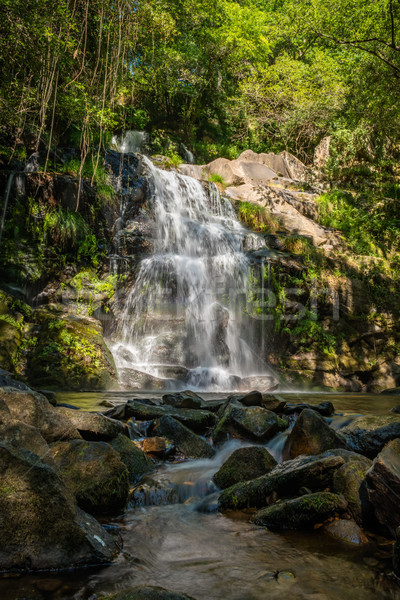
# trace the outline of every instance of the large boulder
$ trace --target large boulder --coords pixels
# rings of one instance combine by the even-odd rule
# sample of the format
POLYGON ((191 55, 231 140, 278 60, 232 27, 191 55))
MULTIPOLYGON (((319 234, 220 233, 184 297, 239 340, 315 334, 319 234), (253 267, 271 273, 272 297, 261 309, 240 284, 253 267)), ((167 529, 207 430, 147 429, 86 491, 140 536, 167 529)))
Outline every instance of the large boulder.
POLYGON ((139 420, 148 420, 157 419, 163 416, 171 416, 189 428, 197 432, 202 432, 215 424, 216 418, 212 412, 203 410, 183 408, 179 409, 169 406, 165 406, 147 405, 135 400, 129 400, 125 408, 125 418, 129 418, 133 417, 139 420))
POLYGON ((110 562, 117 553, 113 540, 93 517, 76 508, 72 495, 52 467, 42 462, 37 455, 27 451, 15 451, 0 444, 0 475, 2 483, 0 497, 0 570, 15 570, 28 571, 69 568, 110 562))
POLYGON ((180 408, 199 409, 204 408, 204 403, 203 399, 194 392, 187 390, 187 391, 165 394, 162 397, 162 404, 171 406, 175 408, 180 408))
POLYGON ((142 476, 155 470, 155 463, 147 457, 146 453, 139 448, 128 438, 124 435, 120 434, 110 442, 113 449, 118 452, 122 461, 126 466, 128 470, 129 480, 130 483, 136 483, 142 476))
POLYGON ((353 451, 364 455, 372 459, 382 450, 386 443, 396 438, 400 437, 400 415, 392 415, 384 415, 380 416, 368 415, 355 418, 352 422, 340 430, 340 434, 345 438, 348 448, 353 451))
POLYGON ((99 597, 99 600, 194 600, 191 597, 175 592, 170 591, 160 587, 146 586, 138 586, 127 591, 118 592, 111 595, 99 597))
POLYGON ((218 443, 225 441, 231 437, 241 437, 259 442, 265 442, 269 440, 273 437, 280 431, 284 430, 287 426, 287 422, 282 419, 272 412, 259 406, 245 407, 235 401, 228 405, 221 419, 213 433, 213 440, 218 443))
POLYGON ((11 450, 15 451, 24 450, 28 450, 32 452, 45 462, 53 463, 50 448, 38 429, 15 419, 9 418, 7 421, 0 424, 0 435, 1 443, 8 447, 11 450))
POLYGON ((251 480, 270 472, 273 467, 277 464, 276 460, 272 457, 268 450, 263 447, 251 446, 252 447, 240 448, 233 452, 233 453, 214 475, 213 479, 217 486, 222 489, 230 487, 238 482, 251 480))
POLYGON ((113 419, 99 413, 88 412, 62 407, 58 407, 57 412, 68 419, 79 432, 83 439, 90 441, 109 441, 121 434, 128 435, 128 430, 120 421, 113 419))
POLYGON ((0 388, 0 397, 6 404, 11 414, 14 418, 34 427, 38 429, 43 437, 48 442, 54 442, 60 439, 67 440, 78 439, 82 437, 69 419, 52 406, 44 396, 30 390, 19 390, 8 388, 0 388))
POLYGON ((400 525, 400 505, 399 501, 400 495, 400 439, 395 439, 388 443, 378 455, 373 462, 372 467, 367 471, 366 476, 367 490, 369 498, 374 508, 376 516, 380 523, 386 526, 393 536, 400 525))
POLYGON ((177 420, 170 416, 162 416, 157 422, 155 429, 156 433, 172 441, 177 449, 187 457, 194 458, 210 458, 214 456, 215 451, 204 439, 197 435, 184 425, 177 420))
POLYGON ((307 487, 311 492, 320 491, 332 486, 333 476, 336 470, 344 464, 345 460, 340 456, 330 455, 332 456, 318 456, 300 457, 280 464, 275 467, 268 474, 250 481, 238 483, 222 492, 219 498, 220 509, 251 508, 259 508, 267 505, 279 498, 286 498, 298 495, 302 487, 307 487))
POLYGON ((304 409, 300 414, 288 437, 284 447, 283 454, 284 459, 292 459, 302 454, 315 455, 319 454, 329 449, 343 447, 346 445, 344 441, 326 422, 322 416, 313 410, 309 409, 304 409))
POLYGON ((82 440, 75 440, 70 442, 60 442, 52 446, 52 455, 64 481, 75 496, 78 504, 81 508, 91 513, 102 514, 119 511, 124 508, 128 498, 129 488, 129 482, 128 471, 119 454, 108 444, 104 442, 90 442, 82 440))
POLYGON ((358 525, 365 525, 371 520, 372 512, 372 508, 368 496, 365 479, 366 473, 372 464, 370 459, 355 453, 351 453, 345 463, 335 473, 333 479, 333 491, 338 494, 342 495, 348 503, 349 509, 358 525))
POLYGON ((283 501, 264 508, 257 512, 254 518, 254 524, 265 526, 272 530, 299 529, 311 527, 335 515, 335 513, 344 513, 347 508, 347 504, 343 497, 337 495, 329 492, 319 492, 312 494, 307 494, 299 498, 283 501))

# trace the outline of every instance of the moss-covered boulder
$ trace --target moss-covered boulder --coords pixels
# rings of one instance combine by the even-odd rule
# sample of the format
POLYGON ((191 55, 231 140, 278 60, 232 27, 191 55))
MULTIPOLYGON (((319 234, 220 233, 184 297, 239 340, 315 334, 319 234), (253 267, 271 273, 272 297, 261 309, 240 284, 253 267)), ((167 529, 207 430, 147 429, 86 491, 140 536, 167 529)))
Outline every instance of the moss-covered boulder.
POLYGON ((187 391, 165 394, 162 397, 162 404, 172 406, 176 408, 185 408, 198 409, 205 408, 205 403, 201 397, 191 390, 187 390, 187 391))
POLYGON ((4 315, 0 315, 0 366, 5 369, 14 372, 18 361, 18 353, 22 340, 22 334, 19 325, 10 317, 5 317, 4 315))
POLYGON ((263 447, 251 446, 253 447, 240 448, 235 451, 213 476, 213 480, 219 488, 224 489, 229 487, 239 482, 254 479, 267 473, 277 464, 276 460, 272 457, 268 450, 263 447))
POLYGON ((114 450, 119 454, 122 461, 126 466, 128 470, 129 480, 130 483, 136 483, 142 476, 155 470, 155 465, 152 460, 149 459, 145 452, 141 451, 127 436, 120 434, 113 439, 110 443, 114 450))
POLYGON ((127 591, 123 591, 112 595, 99 597, 99 600, 193 600, 193 598, 179 593, 170 591, 160 587, 146 586, 139 586, 127 591))
POLYGON ((260 508, 274 502, 279 498, 289 498, 300 494, 300 488, 305 487, 312 491, 320 491, 332 486, 334 472, 346 462, 341 456, 318 456, 300 457, 280 464, 273 468, 268 474, 249 481, 241 482, 226 489, 220 494, 219 501, 220 509, 260 508))
POLYGON ((283 451, 283 459, 292 459, 302 454, 315 455, 319 454, 331 448, 341 448, 346 446, 345 441, 330 427, 322 416, 315 411, 310 409, 303 409, 287 439, 283 451))
POLYGON ((169 406, 162 406, 145 404, 136 400, 130 400, 126 405, 124 413, 125 418, 129 418, 133 417, 139 420, 149 420, 161 418, 163 416, 171 416, 189 428, 196 432, 203 432, 208 428, 213 426, 216 421, 216 417, 211 411, 185 408, 176 408, 169 406))
POLYGON ((68 419, 79 432, 83 439, 90 441, 109 441, 121 434, 128 435, 127 427, 119 421, 108 417, 100 413, 95 413, 72 409, 65 407, 57 407, 57 413, 68 419))
POLYGON ((342 495, 348 503, 349 509, 358 525, 365 525, 370 521, 373 514, 373 509, 368 497, 365 478, 366 474, 372 463, 369 459, 356 453, 351 453, 344 464, 335 472, 333 479, 333 491, 338 494, 342 495))
POLYGON ((232 437, 239 437, 260 442, 264 442, 269 440, 280 431, 284 430, 287 426, 287 422, 279 417, 274 413, 258 406, 250 407, 245 407, 234 401, 227 406, 223 415, 213 433, 213 438, 216 443, 220 443, 232 437))
POLYGON ((193 432, 187 427, 174 418, 170 416, 165 415, 156 422, 155 433, 164 437, 172 441, 177 449, 187 457, 194 458, 210 458, 214 456, 215 450, 202 438, 193 432))
POLYGON ((118 552, 111 538, 95 519, 77 508, 72 495, 53 468, 47 464, 43 463, 37 455, 27 451, 14 451, 0 443, 0 570, 11 570, 29 571, 53 569, 62 569, 110 562, 118 552))
POLYGON ((7 388, 0 388, 0 397, 6 404, 13 418, 23 422, 39 430, 44 439, 48 442, 54 442, 60 439, 67 440, 77 439, 81 438, 80 434, 68 418, 58 412, 44 396, 29 389, 21 390, 5 387, 7 388))
POLYGON ((350 424, 340 430, 341 435, 345 438, 348 448, 353 451, 364 455, 373 459, 383 448, 389 441, 400 437, 400 415, 394 414, 378 416, 372 415, 367 415, 355 418, 350 424))
POLYGON ((265 526, 272 530, 299 529, 311 527, 329 518, 337 513, 341 514, 345 512, 347 508, 347 504, 343 497, 329 492, 320 492, 312 494, 307 494, 299 498, 283 501, 264 508, 257 512, 253 520, 255 524, 265 526))
POLYGON ((90 442, 82 440, 75 440, 70 442, 60 442, 52 446, 51 452, 58 469, 67 486, 75 496, 78 504, 81 508, 91 513, 100 514, 115 512, 123 509, 127 501, 129 490, 129 480, 127 467, 122 461, 120 455, 108 444, 104 442, 90 442))
POLYGON ((31 345, 27 359, 27 371, 30 384, 36 387, 65 390, 89 390, 108 389, 116 384, 116 370, 113 358, 104 340, 100 322, 90 317, 80 317, 48 310, 38 309, 35 313, 35 319, 38 324, 35 333, 35 338, 31 345))

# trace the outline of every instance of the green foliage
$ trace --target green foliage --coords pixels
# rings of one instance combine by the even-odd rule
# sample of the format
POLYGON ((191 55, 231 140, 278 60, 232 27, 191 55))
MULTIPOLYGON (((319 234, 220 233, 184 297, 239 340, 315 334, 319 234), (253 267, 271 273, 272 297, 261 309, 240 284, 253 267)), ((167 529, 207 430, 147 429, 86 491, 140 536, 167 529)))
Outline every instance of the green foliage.
POLYGON ((220 175, 215 173, 211 173, 208 177, 208 181, 221 184, 222 186, 226 186, 226 183, 224 178, 220 175))
POLYGON ((263 233, 273 233, 279 229, 279 222, 277 218, 271 214, 264 208, 249 202, 240 202, 238 210, 238 214, 241 221, 253 230, 263 233))

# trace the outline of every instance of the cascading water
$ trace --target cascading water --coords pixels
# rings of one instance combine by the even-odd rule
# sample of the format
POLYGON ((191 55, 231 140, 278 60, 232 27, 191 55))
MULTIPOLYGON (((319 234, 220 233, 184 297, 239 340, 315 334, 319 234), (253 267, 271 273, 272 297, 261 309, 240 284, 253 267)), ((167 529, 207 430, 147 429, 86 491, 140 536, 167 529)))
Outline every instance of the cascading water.
POLYGON ((154 251, 151 256, 142 260, 135 283, 125 302, 113 351, 119 369, 132 369, 158 377, 168 377, 181 380, 182 386, 200 389, 237 389, 243 376, 267 372, 260 359, 250 348, 244 331, 243 310, 247 297, 250 268, 248 260, 242 250, 244 237, 247 232, 239 222, 229 201, 221 199, 216 186, 210 183, 208 193, 200 182, 189 177, 155 168, 147 158, 143 157, 144 164, 149 174, 149 181, 153 189, 149 207, 154 220, 154 251))

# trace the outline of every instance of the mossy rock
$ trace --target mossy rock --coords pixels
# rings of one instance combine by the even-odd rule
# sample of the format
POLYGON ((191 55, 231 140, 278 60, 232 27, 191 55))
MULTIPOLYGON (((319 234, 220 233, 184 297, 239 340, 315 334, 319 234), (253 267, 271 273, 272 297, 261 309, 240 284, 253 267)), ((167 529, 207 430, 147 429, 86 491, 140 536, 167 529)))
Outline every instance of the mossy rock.
POLYGON ((351 423, 340 430, 341 435, 345 438, 348 448, 353 451, 364 455, 370 458, 374 458, 384 447, 389 441, 400 437, 400 415, 392 414, 394 415, 381 415, 383 416, 368 415, 355 418, 351 423))
POLYGON ((119 511, 124 508, 127 501, 129 492, 128 473, 126 466, 122 461, 120 455, 108 444, 104 442, 90 442, 82 440, 75 440, 70 442, 60 442, 52 446, 51 452, 58 469, 67 486, 73 493, 80 507, 90 513, 97 514, 102 514, 119 511))
POLYGON ((248 439, 260 442, 266 442, 276 435, 279 431, 283 431, 287 426, 287 422, 279 417, 273 412, 261 407, 256 406, 246 407, 233 400, 226 408, 221 419, 217 425, 213 433, 213 439, 215 443, 220 443, 225 441, 231 437, 236 437, 248 439))
POLYGON ((21 330, 19 326, 11 321, 5 320, 4 315, 0 315, 0 367, 13 373, 17 370, 18 352, 22 339, 21 330))
POLYGON ((343 497, 329 492, 319 492, 312 494, 307 494, 299 498, 284 501, 267 507, 257 512, 254 518, 254 524, 265 526, 273 530, 300 529, 310 527, 327 519, 337 513, 343 514, 347 508, 347 503, 343 497))
POLYGON ((372 520, 373 512, 373 508, 368 498, 368 494, 365 479, 366 473, 372 464, 371 460, 361 455, 354 453, 346 462, 346 463, 335 472, 333 480, 333 491, 338 494, 341 494, 347 501, 351 512, 357 524, 361 526, 367 524, 372 520))
POLYGON ((342 448, 346 446, 345 442, 327 423, 323 417, 314 410, 306 408, 301 412, 286 441, 283 452, 283 459, 292 459, 303 454, 312 455, 316 455, 332 448, 342 448))
POLYGON ((277 464, 276 461, 264 447, 248 447, 246 448, 240 448, 235 451, 221 467, 213 477, 214 481, 219 488, 224 489, 229 487, 239 482, 254 479, 267 473, 277 464))
POLYGON ((130 400, 125 407, 125 418, 129 418, 133 417, 139 420, 150 420, 160 418, 163 416, 170 416, 180 422, 187 427, 197 432, 202 432, 216 423, 216 416, 212 412, 204 410, 184 408, 176 408, 165 405, 152 405, 144 404, 138 401, 130 400))
POLYGON ((36 313, 36 318, 39 322, 36 344, 30 351, 27 361, 27 370, 30 383, 38 387, 63 390, 89 390, 108 389, 116 384, 116 370, 113 358, 103 338, 101 324, 96 320, 91 318, 75 317, 71 315, 59 315, 50 311, 41 311, 36 313))
POLYGON ((155 464, 149 459, 145 453, 141 450, 128 438, 124 434, 120 434, 110 443, 114 450, 118 452, 122 461, 127 466, 129 477, 129 483, 136 483, 142 476, 155 470, 155 464))

